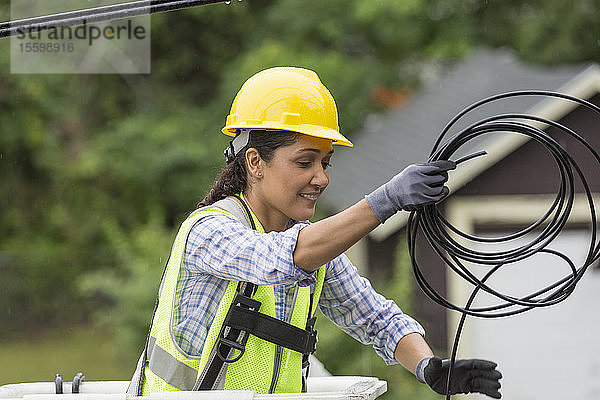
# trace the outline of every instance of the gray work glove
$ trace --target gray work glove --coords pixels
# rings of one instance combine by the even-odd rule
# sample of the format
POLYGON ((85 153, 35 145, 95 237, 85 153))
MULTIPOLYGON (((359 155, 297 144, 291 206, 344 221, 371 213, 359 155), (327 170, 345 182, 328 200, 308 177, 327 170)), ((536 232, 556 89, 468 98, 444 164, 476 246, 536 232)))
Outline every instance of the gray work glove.
MULTIPOLYGON (((491 361, 476 359, 468 359, 464 360, 456 360, 453 371, 449 389, 451 395, 459 393, 481 393, 499 400, 501 396, 499 390, 501 386, 499 382, 503 375, 496 369, 497 364, 491 361)), ((433 390, 442 395, 446 394, 448 374, 450 369, 450 360, 441 360, 438 356, 422 360, 426 365, 423 372, 424 380, 433 390)))
POLYGON ((423 206, 438 202, 448 195, 449 190, 444 184, 448 179, 448 171, 456 168, 456 162, 445 160, 440 160, 429 163, 412 165, 407 167, 388 182, 365 197, 371 208, 381 223, 383 223, 399 210, 414 211, 423 206))

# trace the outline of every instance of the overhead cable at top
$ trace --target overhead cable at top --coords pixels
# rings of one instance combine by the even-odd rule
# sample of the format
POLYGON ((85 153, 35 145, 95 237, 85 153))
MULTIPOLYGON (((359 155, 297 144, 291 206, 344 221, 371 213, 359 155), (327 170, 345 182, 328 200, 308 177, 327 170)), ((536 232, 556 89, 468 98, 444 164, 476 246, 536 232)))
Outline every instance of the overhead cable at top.
POLYGON ((43 30, 52 28, 73 26, 126 18, 194 7, 224 2, 228 4, 231 1, 221 0, 141 0, 91 8, 64 12, 54 14, 32 17, 0 23, 0 38, 26 33, 37 32, 43 30))

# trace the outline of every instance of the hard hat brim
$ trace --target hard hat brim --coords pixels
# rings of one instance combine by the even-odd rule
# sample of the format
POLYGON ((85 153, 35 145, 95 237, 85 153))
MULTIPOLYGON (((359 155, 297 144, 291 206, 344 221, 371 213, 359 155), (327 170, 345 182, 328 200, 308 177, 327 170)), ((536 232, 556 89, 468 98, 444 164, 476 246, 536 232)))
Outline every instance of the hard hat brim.
POLYGON ((319 126, 307 124, 295 125, 289 125, 278 123, 272 126, 265 124, 249 124, 225 126, 222 130, 223 133, 234 138, 238 129, 252 129, 263 130, 267 129, 288 131, 295 132, 321 138, 332 140, 333 144, 342 146, 353 147, 353 143, 344 136, 335 130, 326 128, 319 126))

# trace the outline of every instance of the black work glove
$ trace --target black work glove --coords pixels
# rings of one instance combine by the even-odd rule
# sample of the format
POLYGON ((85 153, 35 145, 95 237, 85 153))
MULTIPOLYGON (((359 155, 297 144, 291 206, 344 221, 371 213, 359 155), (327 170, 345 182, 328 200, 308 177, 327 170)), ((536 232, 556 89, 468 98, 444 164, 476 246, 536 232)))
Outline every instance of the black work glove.
MULTIPOLYGON (((482 393, 497 399, 502 398, 499 390, 501 386, 498 380, 503 376, 496 368, 497 364, 491 361, 476 359, 469 359, 465 360, 456 360, 452 375, 452 380, 450 384, 450 394, 465 393, 482 393)), ((450 360, 442 360, 438 357, 433 357, 429 361, 424 370, 424 375, 425 381, 433 390, 442 395, 446 395, 447 378, 450 368, 450 360)))
POLYGON ((386 183, 365 197, 371 208, 381 223, 400 210, 414 211, 423 206, 438 202, 448 195, 449 190, 444 184, 448 179, 448 171, 456 168, 454 161, 439 160, 430 163, 410 165, 386 183))

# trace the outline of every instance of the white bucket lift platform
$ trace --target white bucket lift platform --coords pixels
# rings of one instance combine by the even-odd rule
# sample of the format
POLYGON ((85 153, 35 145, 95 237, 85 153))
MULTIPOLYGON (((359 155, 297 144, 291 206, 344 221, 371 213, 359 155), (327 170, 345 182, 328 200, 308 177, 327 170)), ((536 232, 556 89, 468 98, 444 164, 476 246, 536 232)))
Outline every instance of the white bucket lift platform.
POLYGON ((130 381, 84 381, 79 388, 79 393, 71 393, 71 383, 65 382, 63 388, 63 394, 56 394, 55 382, 22 383, 0 386, 0 400, 143 400, 272 400, 373 400, 387 391, 387 383, 374 377, 348 376, 327 376, 325 377, 309 377, 307 382, 308 392, 303 393, 258 394, 253 391, 182 391, 153 393, 147 397, 138 397, 127 395, 125 392, 130 381))

